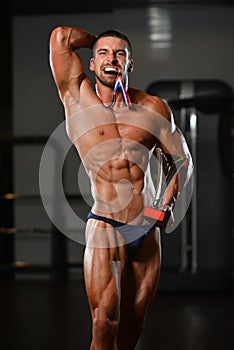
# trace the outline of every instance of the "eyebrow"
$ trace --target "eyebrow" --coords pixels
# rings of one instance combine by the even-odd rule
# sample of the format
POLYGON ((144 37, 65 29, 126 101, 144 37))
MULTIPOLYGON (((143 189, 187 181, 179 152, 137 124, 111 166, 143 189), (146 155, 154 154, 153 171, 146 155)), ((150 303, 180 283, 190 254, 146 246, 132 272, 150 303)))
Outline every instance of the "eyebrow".
POLYGON ((105 48, 99 48, 101 49, 97 49, 96 52, 97 53, 101 51, 107 51, 107 49, 105 48))
POLYGON ((124 52, 122 53, 126 54, 126 49, 117 49, 116 51, 117 53, 120 52, 124 52))
MULTIPOLYGON (((126 54, 126 50, 124 49, 117 49, 113 51, 117 53, 121 52, 125 54, 126 54)), ((99 53, 97 52, 104 51, 108 51, 108 49, 106 48, 100 48, 95 52, 99 53)))

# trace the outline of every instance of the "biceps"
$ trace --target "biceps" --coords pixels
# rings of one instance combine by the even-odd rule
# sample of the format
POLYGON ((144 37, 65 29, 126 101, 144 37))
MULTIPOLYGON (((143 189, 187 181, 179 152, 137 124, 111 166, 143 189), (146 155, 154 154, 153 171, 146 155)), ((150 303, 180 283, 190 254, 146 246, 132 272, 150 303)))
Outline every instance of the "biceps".
POLYGON ((80 58, 77 54, 76 52, 71 51, 68 51, 64 52, 59 53, 61 54, 55 53, 57 54, 51 53, 50 60, 53 75, 57 85, 59 89, 61 89, 65 86, 67 86, 75 80, 73 79, 78 79, 80 75, 84 72, 83 64, 80 58))
POLYGON ((190 155, 189 149, 186 141, 185 138, 178 127, 177 126, 173 132, 166 130, 165 130, 161 133, 160 142, 160 147, 162 148, 163 152, 179 158, 189 157, 190 155))

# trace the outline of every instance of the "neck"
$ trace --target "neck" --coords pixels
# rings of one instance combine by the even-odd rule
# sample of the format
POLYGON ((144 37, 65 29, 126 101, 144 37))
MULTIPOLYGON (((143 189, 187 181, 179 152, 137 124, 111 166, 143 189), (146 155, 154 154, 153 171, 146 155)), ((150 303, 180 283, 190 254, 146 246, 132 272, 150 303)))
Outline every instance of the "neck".
POLYGON ((103 94, 104 90, 103 88, 101 93, 99 90, 96 82, 95 88, 97 96, 99 97, 102 102, 106 107, 111 108, 115 105, 116 102, 124 102, 125 106, 129 106, 131 103, 127 90, 128 88, 126 81, 124 83, 121 76, 120 75, 116 77, 115 84, 113 89, 108 88, 104 91, 107 92, 103 94))

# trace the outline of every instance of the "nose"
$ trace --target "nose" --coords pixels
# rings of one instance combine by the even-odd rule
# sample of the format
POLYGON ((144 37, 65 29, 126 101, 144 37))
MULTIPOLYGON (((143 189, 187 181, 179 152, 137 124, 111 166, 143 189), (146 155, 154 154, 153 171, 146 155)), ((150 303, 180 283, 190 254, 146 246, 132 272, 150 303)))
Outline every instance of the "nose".
POLYGON ((116 53, 114 52, 110 53, 109 52, 108 59, 112 64, 114 64, 118 62, 116 53))

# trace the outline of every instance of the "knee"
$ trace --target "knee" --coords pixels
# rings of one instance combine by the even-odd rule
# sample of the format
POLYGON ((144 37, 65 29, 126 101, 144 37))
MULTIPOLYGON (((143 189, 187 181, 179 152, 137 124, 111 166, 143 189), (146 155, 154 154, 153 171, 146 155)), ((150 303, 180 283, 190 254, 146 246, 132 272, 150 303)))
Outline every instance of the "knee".
POLYGON ((117 320, 111 319, 109 318, 105 312, 98 308, 96 308, 94 313, 93 326, 93 337, 94 337, 96 341, 101 343, 104 341, 114 339, 117 333, 118 325, 118 324, 117 320))

